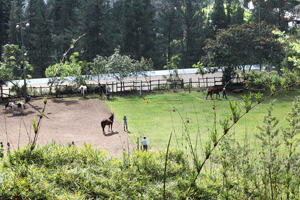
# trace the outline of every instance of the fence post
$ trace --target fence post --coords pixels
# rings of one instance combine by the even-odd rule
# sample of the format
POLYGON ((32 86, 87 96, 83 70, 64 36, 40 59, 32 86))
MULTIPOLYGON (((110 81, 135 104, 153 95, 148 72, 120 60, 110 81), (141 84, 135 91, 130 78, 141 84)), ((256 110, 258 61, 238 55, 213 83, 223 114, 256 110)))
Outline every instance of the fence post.
POLYGON ((160 91, 160 80, 158 80, 158 88, 160 91))
POLYGON ((0 86, 1 88, 1 100, 3 97, 3 90, 2 86, 0 86))
POLYGON ((216 85, 215 76, 214 77, 214 87, 216 85))
POLYGON ((106 81, 106 85, 105 89, 106 87, 106 91, 105 95, 107 95, 107 83, 106 81))
POLYGON ((141 98, 142 90, 142 81, 140 81, 140 96, 141 98))
POLYGON ((133 92, 135 88, 134 81, 133 79, 132 86, 132 87, 133 92))
POLYGON ((33 87, 34 91, 34 97, 36 97, 36 89, 37 88, 33 87))
POLYGON ((206 87, 208 87, 208 77, 206 77, 206 87))
POLYGON ((111 97, 114 97, 114 82, 111 82, 111 97))
POLYGON ((151 80, 149 81, 150 83, 150 93, 151 91, 151 80))
POLYGON ((191 77, 189 80, 189 94, 191 91, 191 77))
POLYGON ((40 86, 40 90, 41 96, 43 96, 42 93, 42 86, 40 86))
POLYGON ((200 89, 200 78, 198 76, 198 86, 200 89))

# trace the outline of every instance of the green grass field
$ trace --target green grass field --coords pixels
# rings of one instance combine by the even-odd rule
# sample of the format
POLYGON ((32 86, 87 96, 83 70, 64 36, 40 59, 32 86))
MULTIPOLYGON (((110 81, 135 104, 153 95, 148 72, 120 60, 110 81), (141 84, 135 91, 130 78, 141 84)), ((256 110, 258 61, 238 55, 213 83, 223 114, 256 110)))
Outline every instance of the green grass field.
MULTIPOLYGON (((123 97, 116 97, 107 103, 110 108, 116 115, 119 122, 123 125, 123 115, 127 116, 128 120, 129 133, 128 134, 135 148, 138 146, 137 141, 141 141, 142 137, 146 136, 148 140, 150 148, 159 150, 166 149, 171 131, 173 135, 170 147, 188 148, 186 136, 189 135, 193 143, 193 148, 197 147, 198 154, 203 152, 204 144, 209 140, 210 134, 214 127, 214 114, 216 111, 216 116, 218 135, 222 135, 222 130, 219 121, 224 120, 227 116, 231 116, 228 100, 212 100, 208 97, 206 101, 206 94, 194 92, 193 93, 181 92, 176 93, 159 93, 146 95, 142 97, 133 96, 123 97), (212 109, 215 105, 215 110, 212 109), (189 123, 186 122, 189 118, 189 123)), ((255 136, 258 132, 257 126, 263 125, 263 120, 269 106, 270 101, 276 99, 276 102, 273 111, 273 116, 280 120, 278 128, 286 126, 285 117, 290 110, 294 97, 299 94, 299 89, 282 91, 254 108, 240 120, 229 132, 233 138, 243 143, 246 136, 251 148, 254 148, 257 153, 260 145, 258 140, 255 136)), ((243 94, 236 94, 230 93, 227 98, 232 101, 236 101, 240 107, 242 114, 246 111, 241 105, 243 101, 241 98, 243 94)))

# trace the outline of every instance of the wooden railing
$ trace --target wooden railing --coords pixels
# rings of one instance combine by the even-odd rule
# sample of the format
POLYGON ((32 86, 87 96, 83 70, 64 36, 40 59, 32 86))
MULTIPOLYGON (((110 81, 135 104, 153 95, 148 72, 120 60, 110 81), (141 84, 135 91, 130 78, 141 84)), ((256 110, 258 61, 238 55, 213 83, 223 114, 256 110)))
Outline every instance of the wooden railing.
MULTIPOLYGON (((99 89, 93 90, 109 94, 114 95, 120 93, 141 93, 146 91, 150 92, 154 90, 161 90, 182 89, 190 91, 197 89, 211 87, 218 85, 222 85, 222 77, 207 77, 203 78, 199 77, 196 80, 191 78, 187 81, 184 81, 184 79, 179 79, 175 81, 168 81, 165 79, 154 79, 145 81, 145 80, 122 81, 118 81, 106 82, 105 84, 101 84, 101 89, 98 84, 88 84, 88 94, 89 92, 89 87, 98 87, 99 89)), ((68 92, 74 94, 76 93, 76 87, 68 85, 60 85, 53 87, 51 96, 63 96, 64 94, 68 94, 68 92), (59 88, 59 91, 56 91, 55 88, 59 88)), ((43 97, 49 92, 50 88, 41 86, 36 87, 28 86, 28 95, 35 97, 43 97)), ((17 98, 22 96, 10 88, 3 89, 0 85, 0 95, 1 99, 8 98, 17 98)), ((234 77, 232 82, 242 82, 244 78, 240 77, 234 77)))

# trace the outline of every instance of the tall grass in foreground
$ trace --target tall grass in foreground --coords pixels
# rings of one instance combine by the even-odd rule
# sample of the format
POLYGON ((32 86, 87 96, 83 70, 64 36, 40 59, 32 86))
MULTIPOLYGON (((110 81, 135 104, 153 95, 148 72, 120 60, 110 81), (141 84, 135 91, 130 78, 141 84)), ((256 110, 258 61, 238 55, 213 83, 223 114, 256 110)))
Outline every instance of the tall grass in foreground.
MULTIPOLYGON (((244 95, 240 106, 235 102, 229 102, 230 114, 219 121, 222 128, 221 132, 215 128, 217 123, 216 107, 213 105, 214 115, 214 121, 213 126, 210 130, 210 138, 205 140, 206 144, 204 149, 199 157, 194 151, 195 145, 190 142, 190 132, 186 131, 183 133, 192 158, 195 173, 191 175, 189 182, 190 186, 183 198, 193 196, 197 185, 203 181, 203 174, 207 171, 213 171, 203 167, 209 160, 213 163, 217 163, 215 170, 222 173, 215 176, 222 179, 222 185, 220 193, 216 198, 233 199, 239 198, 246 199, 258 198, 265 199, 290 199, 299 198, 299 180, 298 176, 299 154, 295 147, 299 142, 299 109, 297 105, 300 103, 299 98, 296 97, 290 113, 284 113, 286 120, 284 127, 278 127, 279 120, 273 116, 273 100, 269 101, 270 105, 265 116, 259 125, 259 131, 252 135, 257 137, 258 141, 255 146, 251 146, 248 141, 249 133, 236 132, 234 128, 241 119, 251 111, 263 102, 266 102, 261 93, 255 95, 256 105, 253 101, 252 94, 244 95), (239 134, 246 138, 242 141, 236 140, 235 135, 239 134), (257 154, 252 153, 257 150, 257 154), (240 108, 244 109, 243 113, 240 108)), ((270 98, 275 95, 274 91, 271 91, 270 98)), ((183 122, 183 117, 181 116, 183 122)), ((187 125, 182 126, 187 127, 187 125)))
MULTIPOLYGON (((286 118, 289 126, 285 128, 278 127, 278 120, 272 116, 274 102, 271 102, 269 108, 259 132, 256 136, 261 142, 262 148, 257 157, 252 155, 253 148, 248 145, 247 140, 241 141, 235 139, 235 132, 229 133, 218 142, 218 133, 211 131, 211 145, 207 142, 205 154, 216 167, 199 169, 204 161, 197 157, 191 162, 190 158, 181 147, 155 151, 134 151, 128 154, 124 151, 123 156, 119 158, 107 156, 108 152, 100 151, 87 144, 80 148, 71 145, 63 146, 54 143, 44 146, 38 146, 31 151, 31 155, 28 159, 29 147, 17 150, 0 161, 0 199, 184 199, 188 198, 195 199, 300 199, 299 186, 300 186, 299 169, 300 157, 296 150, 299 140, 295 137, 299 134, 300 106, 300 99, 298 96, 286 118), (281 145, 286 150, 282 155, 278 150, 281 145), (218 148, 220 151, 211 151, 212 147, 218 148)), ((220 122, 226 131, 229 127, 228 118, 220 122)), ((244 137, 248 137, 246 132, 244 137)))
MULTIPOLYGON (((300 103, 300 97, 296 98, 291 110, 286 116, 288 127, 278 127, 279 120, 273 116, 273 101, 270 102, 267 113, 259 127, 259 132, 255 134, 261 146, 257 155, 253 156, 253 149, 245 139, 242 143, 233 136, 243 133, 234 131, 233 127, 257 105, 263 102, 261 93, 256 95, 257 104, 254 104, 251 93, 244 96, 241 104, 244 111, 243 115, 239 103, 229 101, 230 115, 218 119, 218 108, 214 101, 213 108, 213 125, 210 130, 209 136, 205 141, 204 150, 198 154, 191 137, 191 133, 185 121, 185 116, 179 112, 179 116, 183 124, 182 137, 186 140, 185 144, 190 153, 180 146, 176 148, 170 148, 173 133, 172 130, 166 150, 162 150, 146 152, 142 151, 134 151, 128 154, 124 151, 123 156, 119 158, 108 157, 105 152, 99 151, 90 145, 86 145, 80 149, 75 146, 61 146, 54 143, 46 146, 32 146, 34 142, 24 149, 16 150, 0 162, 0 182, 1 187, 0 199, 152 199, 291 199, 300 199, 299 188, 300 184, 299 173, 299 154, 296 150, 298 143, 300 103), (215 164, 215 168, 203 168, 208 161, 215 164), (216 126, 220 122, 221 132, 216 126)), ((39 126, 32 123, 37 136, 39 126)), ((243 135, 248 139, 248 132, 243 135)))
MULTIPOLYGON (((170 149, 168 155, 168 168, 165 174, 165 151, 152 151, 148 152, 140 151, 133 151, 129 158, 125 151, 122 158, 116 158, 107 156, 107 152, 99 151, 94 148, 90 145, 86 145, 79 149, 75 146, 63 146, 53 143, 46 146, 39 146, 35 148, 29 160, 27 160, 28 148, 16 150, 9 156, 6 156, 0 163, 0 199, 161 199, 161 195, 164 187, 164 175, 168 177, 165 184, 165 196, 168 198, 179 199, 188 187, 187 181, 189 176, 193 173, 184 153, 180 150, 170 149), (22 163, 27 162, 25 167, 22 163)), ((203 191, 203 197, 208 197, 213 193, 217 193, 217 191, 211 191, 206 194, 205 189, 198 189, 203 191)), ((216 185, 211 179, 210 184, 216 185)))

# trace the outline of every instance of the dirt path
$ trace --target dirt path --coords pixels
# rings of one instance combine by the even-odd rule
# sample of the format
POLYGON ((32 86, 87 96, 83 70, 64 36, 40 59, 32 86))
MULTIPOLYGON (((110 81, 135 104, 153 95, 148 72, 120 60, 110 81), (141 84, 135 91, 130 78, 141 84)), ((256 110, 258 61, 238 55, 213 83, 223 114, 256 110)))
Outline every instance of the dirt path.
MULTIPOLYGON (((100 124, 101 120, 109 117, 111 113, 107 108, 104 102, 100 100, 87 99, 87 100, 74 101, 58 100, 49 100, 47 106, 45 114, 41 125, 40 134, 38 140, 38 144, 48 144, 54 141, 58 144, 66 145, 74 141, 76 146, 81 146, 85 143, 91 143, 100 150, 108 150, 110 156, 120 156, 123 149, 128 150, 132 150, 132 145, 122 127, 122 121, 121 125, 115 118, 113 126, 113 132, 108 132, 108 128, 105 129, 106 135, 102 135, 102 129, 100 124)), ((10 108, 4 109, 4 105, 0 111, 0 139, 4 144, 4 148, 6 152, 7 141, 11 143, 12 148, 24 147, 34 135, 31 122, 32 122, 34 117, 38 120, 43 104, 42 100, 27 103, 23 116, 21 114, 13 115, 10 108)))

